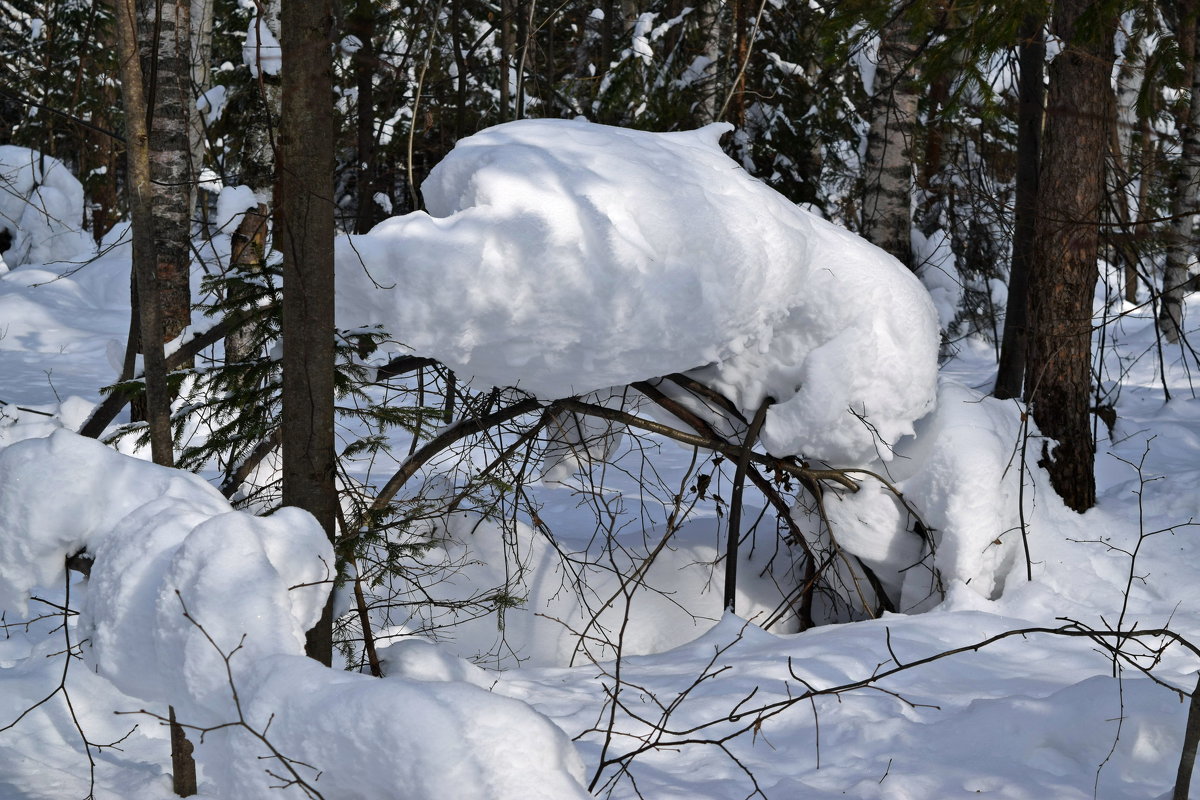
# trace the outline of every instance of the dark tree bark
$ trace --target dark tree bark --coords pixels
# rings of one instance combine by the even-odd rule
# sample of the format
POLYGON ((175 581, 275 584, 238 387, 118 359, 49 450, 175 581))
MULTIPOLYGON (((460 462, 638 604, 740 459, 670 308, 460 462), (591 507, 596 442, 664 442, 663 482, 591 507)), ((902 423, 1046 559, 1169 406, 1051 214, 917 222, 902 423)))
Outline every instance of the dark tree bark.
POLYGON ((173 444, 170 427, 170 399, 166 379, 165 357, 162 346, 156 226, 151 160, 151 136, 147 124, 147 102, 137 53, 136 10, 132 0, 122 0, 116 10, 122 98, 126 123, 127 192, 132 222, 134 284, 137 290, 141 337, 144 344, 144 352, 147 416, 153 460, 160 465, 173 466, 173 444))
POLYGON ((1100 211, 1104 188, 1104 167, 1108 138, 1110 77, 1114 61, 1113 42, 1115 19, 1097 19, 1093 13, 1085 29, 1079 22, 1091 5, 1090 0, 1054 0, 1052 29, 1065 46, 1051 64, 1030 278, 1028 355, 1025 378, 1025 396, 1041 433, 1058 444, 1044 444, 1041 463, 1050 474, 1052 485, 1068 506, 1081 513, 1095 504, 1094 449, 1090 421, 1092 305, 1097 277, 1100 211))
MULTIPOLYGON (((282 416, 283 502, 312 512, 333 542, 336 532, 337 497, 335 483, 334 426, 334 217, 333 188, 334 104, 331 47, 333 26, 331 0, 285 0, 282 6, 282 105, 276 245, 283 255, 283 412, 282 416)), ((327 603, 321 622, 308 635, 307 654, 327 665, 332 663, 332 605, 327 603)))
POLYGON ((377 58, 374 46, 375 26, 375 8, 370 0, 359 0, 347 20, 348 30, 360 40, 360 46, 352 59, 357 95, 356 143, 357 157, 355 233, 365 234, 385 216, 374 198, 379 189, 375 134, 375 111, 374 74, 377 58))
POLYGON ((1045 45, 1043 32, 1044 20, 1040 15, 1029 15, 1023 21, 1020 34, 1019 57, 1019 90, 1017 160, 1014 228, 1005 322, 997 378, 993 393, 999 399, 1012 399, 1021 395, 1026 359, 1026 345, 1028 318, 1028 280, 1033 244, 1045 95, 1044 73, 1045 45))

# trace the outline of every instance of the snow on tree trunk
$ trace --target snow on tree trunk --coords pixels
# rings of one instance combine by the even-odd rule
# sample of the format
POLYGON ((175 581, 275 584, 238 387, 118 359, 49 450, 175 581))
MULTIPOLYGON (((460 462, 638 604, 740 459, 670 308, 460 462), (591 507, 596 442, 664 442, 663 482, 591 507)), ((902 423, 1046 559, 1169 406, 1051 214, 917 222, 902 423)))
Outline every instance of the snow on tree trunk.
MULTIPOLYGON (((280 88, 277 45, 279 26, 279 0, 268 0, 251 20, 251 30, 255 31, 243 52, 243 59, 256 78, 253 106, 256 112, 247 115, 248 125, 242 157, 241 183, 251 188, 260 202, 243 216, 232 236, 231 263, 234 268, 248 276, 262 271, 267 251, 271 203, 276 179, 274 134, 280 123, 280 88)), ((226 359, 230 362, 246 361, 254 357, 253 346, 254 337, 248 329, 238 329, 227 336, 225 341, 226 359)))
POLYGON ((869 240, 911 267, 911 220, 912 146, 918 99, 911 70, 917 49, 911 35, 911 24, 898 12, 881 32, 870 109, 870 128, 868 133, 862 218, 862 234, 869 240))
POLYGON ((1182 141, 1182 151, 1172 176, 1171 220, 1158 323, 1160 329, 1169 342, 1177 342, 1182 333, 1183 297, 1188 279, 1188 270, 1195 215, 1200 208, 1200 38, 1197 34, 1196 8, 1190 3, 1187 14, 1181 22, 1180 38, 1190 60, 1191 92, 1185 108, 1178 113, 1176 122, 1182 141))
POLYGON ((1052 31, 1064 42, 1064 50, 1051 62, 1030 282, 1030 325, 1024 394, 1041 433, 1058 444, 1044 443, 1041 464, 1049 472, 1053 486, 1068 506, 1081 513, 1095 504, 1094 448, 1090 420, 1092 302, 1095 288, 1099 238, 1098 224, 1104 189, 1104 163, 1108 140, 1110 75, 1113 65, 1113 20, 1104 19, 1081 30, 1078 22, 1090 5, 1088 0, 1055 0, 1052 31))

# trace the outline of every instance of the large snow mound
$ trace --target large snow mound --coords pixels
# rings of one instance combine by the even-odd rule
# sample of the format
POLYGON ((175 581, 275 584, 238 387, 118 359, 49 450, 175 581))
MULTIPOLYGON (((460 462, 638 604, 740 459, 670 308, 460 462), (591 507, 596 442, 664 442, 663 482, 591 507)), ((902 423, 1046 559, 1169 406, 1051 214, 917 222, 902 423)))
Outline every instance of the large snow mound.
POLYGON ((764 440, 776 454, 802 454, 831 461, 866 461, 882 454, 934 405, 938 320, 926 290, 899 262, 853 234, 809 214, 746 173, 720 150, 718 140, 730 127, 718 124, 689 132, 653 133, 564 120, 525 120, 497 126, 462 140, 421 186, 429 210, 387 220, 368 233, 339 242, 337 319, 341 327, 380 325, 419 354, 432 356, 482 385, 517 386, 548 400, 704 367, 701 376, 751 412, 769 395, 779 402, 768 416, 764 440))
POLYGON ((59 160, 23 147, 4 145, 0 147, 0 231, 10 240, 7 249, 0 247, 0 272, 4 272, 3 265, 14 267, 27 263, 50 263, 56 261, 87 258, 94 249, 90 237, 82 228, 84 196, 82 185, 59 160))
MULTIPOLYGON (((233 510, 219 493, 197 476, 124 456, 92 440, 61 429, 42 439, 28 439, 0 449, 0 610, 24 611, 32 589, 64 579, 65 558, 84 546, 95 559, 79 613, 78 628, 88 666, 123 693, 160 706, 171 704, 185 723, 214 727, 242 720, 297 763, 315 765, 302 775, 329 798, 375 798, 402 786, 410 798, 485 797, 506 800, 585 798, 582 763, 565 733, 526 705, 463 682, 386 681, 327 668, 304 656, 304 632, 317 622, 328 594, 333 551, 316 519, 299 509, 284 508, 265 518, 233 510)), ((213 797, 274 798, 273 780, 266 778, 260 744, 244 731, 226 728, 208 734, 196 754, 213 797)))

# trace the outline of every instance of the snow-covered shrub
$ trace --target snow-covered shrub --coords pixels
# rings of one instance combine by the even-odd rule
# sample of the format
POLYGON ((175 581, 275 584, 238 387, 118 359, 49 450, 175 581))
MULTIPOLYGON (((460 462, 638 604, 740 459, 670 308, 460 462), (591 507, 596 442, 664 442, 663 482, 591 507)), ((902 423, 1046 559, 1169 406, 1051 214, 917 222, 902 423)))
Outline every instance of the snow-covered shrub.
POLYGON ((461 141, 421 187, 429 210, 384 221, 369 234, 343 239, 338 250, 338 319, 341 326, 381 325, 419 354, 432 356, 480 386, 516 386, 543 399, 562 398, 690 370, 751 416, 767 396, 775 399, 763 431, 769 452, 848 464, 889 457, 887 450, 934 406, 938 337, 936 315, 928 294, 902 264, 858 237, 799 208, 747 174, 718 147, 728 124, 688 132, 652 133, 565 120, 527 120, 498 126, 461 141))
POLYGON ((23 147, 5 145, 0 147, 0 235, 9 238, 9 246, 0 253, 0 262, 11 268, 27 263, 42 263, 85 258, 95 249, 90 237, 82 228, 84 195, 82 185, 59 160, 23 147))

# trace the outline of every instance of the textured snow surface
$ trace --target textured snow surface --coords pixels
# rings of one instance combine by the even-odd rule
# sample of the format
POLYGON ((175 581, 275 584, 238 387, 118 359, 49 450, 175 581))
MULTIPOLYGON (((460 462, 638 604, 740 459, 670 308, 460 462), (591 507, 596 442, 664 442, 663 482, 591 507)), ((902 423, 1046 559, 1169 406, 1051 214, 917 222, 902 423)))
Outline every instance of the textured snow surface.
POLYGON ((704 368, 699 375, 751 414, 768 395, 778 401, 767 417, 763 438, 771 452, 858 463, 882 455, 934 405, 938 319, 927 293, 902 265, 865 241, 800 209, 744 171, 720 151, 718 140, 730 127, 718 124, 690 132, 652 133, 566 120, 528 120, 497 126, 460 141, 421 187, 429 211, 386 220, 366 235, 343 239, 338 250, 338 320, 341 327, 380 325, 418 354, 433 356, 482 385, 517 386, 546 399, 576 395, 671 373, 704 368))
MULTIPOLYGON (((378 798, 402 785, 410 798, 482 797, 513 800, 583 798, 581 760, 563 731, 524 704, 463 681, 416 682, 397 678, 385 681, 324 667, 304 656, 304 632, 316 623, 327 598, 332 548, 311 515, 287 507, 266 518, 232 510, 220 493, 197 476, 135 459, 62 429, 45 438, 27 439, 0 450, 0 608, 25 613, 31 589, 62 584, 66 557, 85 547, 95 558, 80 611, 78 633, 86 663, 119 692, 159 708, 170 704, 187 724, 213 726, 243 719, 292 759, 323 766, 320 777, 302 767, 300 773, 329 798, 378 798)), ((220 798, 276 797, 249 733, 229 727, 209 737, 196 753, 206 780, 220 798)))
POLYGON ((0 145, 0 231, 6 231, 12 240, 8 249, 0 253, 0 272, 28 263, 42 264, 64 260, 84 260, 95 251, 90 235, 81 229, 84 197, 82 185, 59 160, 19 146, 0 145))
MULTIPOLYGON (((776 636, 720 613, 718 552, 724 526, 709 502, 663 548, 650 580, 631 595, 627 645, 645 653, 614 662, 490 672, 464 662, 506 635, 534 662, 553 663, 566 641, 550 614, 583 628, 558 590, 565 582, 547 545, 522 524, 507 551, 500 530, 460 514, 448 522, 447 557, 496 559, 516 547, 530 566, 503 629, 492 616, 434 644, 407 638, 381 649, 385 679, 327 671, 299 655, 295 629, 316 607, 295 584, 324 573, 318 532, 299 518, 244 519, 195 479, 118 456, 55 430, 79 426, 113 371, 105 351, 119 350, 128 326, 129 247, 117 246, 78 273, 63 265, 25 264, 0 280, 0 523, 0 728, 0 782, 2 800, 171 800, 167 731, 136 709, 166 713, 159 692, 174 691, 190 722, 198 720, 193 694, 229 714, 219 663, 181 615, 177 587, 198 619, 226 651, 248 633, 247 644, 231 660, 248 722, 268 737, 327 798, 583 798, 577 776, 598 771, 598 795, 617 800, 741 800, 756 793, 774 800, 925 800, 976 796, 1020 800, 1163 800, 1170 798, 1188 707, 1200 663, 1185 649, 1145 640, 1152 679, 1132 667, 1113 677, 1113 661, 1091 641, 1025 634, 894 674, 878 686, 801 702, 755 724, 753 709, 850 682, 1028 625, 1167 626, 1200 643, 1200 492, 1200 409, 1191 354, 1158 348, 1152 308, 1124 304, 1113 290, 1096 372, 1118 411, 1115 430, 1098 429, 1098 506, 1081 515, 1063 508, 1037 465, 1043 441, 1023 425, 1021 405, 980 396, 995 377, 993 345, 965 339, 944 366, 936 405, 887 464, 873 463, 918 509, 938 545, 934 560, 912 567, 919 551, 911 520, 879 482, 864 477, 859 494, 825 496, 839 542, 870 561, 909 606, 936 564, 945 582, 946 599, 924 614, 898 615, 776 636), (62 558, 84 542, 102 554, 90 582, 77 576, 65 597, 62 558), (673 744, 666 727, 691 740, 746 731, 722 745, 673 744), (623 774, 613 762, 658 736, 666 746, 636 755, 623 774), (86 633, 85 662, 63 656, 86 633), (119 749, 85 750, 78 724, 89 742, 119 742, 119 749), (82 614, 65 619, 53 605, 66 601, 82 614), (262 599, 248 596, 247 582, 261 582, 262 599), (174 675, 185 656, 198 664, 174 675), (1028 536, 1028 580, 1021 524, 1028 536)), ((592 431, 564 423, 542 482, 527 488, 542 521, 568 544, 593 537, 597 511, 625 504, 612 569, 624 572, 658 543, 656 522, 639 518, 656 500, 635 483, 645 454, 669 487, 685 491, 701 468, 682 447, 595 442, 594 455, 625 450, 627 459, 588 483, 572 472, 570 447, 592 431)), ((200 742, 200 800, 301 796, 300 790, 269 789, 282 767, 248 732, 225 728, 200 742)), ((507 323, 489 327, 456 309, 470 266, 427 248, 451 267, 443 312, 454 323, 502 339, 507 323)), ((499 583, 499 569, 469 562, 461 584, 434 587, 451 601, 499 583)), ((744 589, 768 588, 766 540, 738 576, 744 589)), ((621 319, 581 303, 571 310, 603 338, 621 319)), ((675 337, 688 343, 711 336, 709 316, 696 314, 675 337)), ((635 157, 622 193, 635 208, 646 185, 635 157)), ((437 267, 403 265, 436 293, 437 267)), ((744 614, 773 599, 748 591, 737 601, 744 614)), ((622 620, 621 598, 599 621, 612 631, 622 620)), ((612 596, 613 583, 596 577, 598 607, 612 596)), ((1200 308, 1192 295, 1186 318, 1194 331, 1200 308)), ((367 310, 377 297, 364 289, 357 296, 367 310)), ((428 481, 452 482, 432 464, 428 481)), ((745 389, 749 407, 767 390, 745 389)))
MULTIPOLYGON (((392 615, 395 626, 380 634, 384 639, 443 626, 451 615, 419 601, 429 598, 449 608, 453 601, 499 586, 523 599, 518 607, 505 609, 502 626, 492 614, 474 618, 466 612, 455 626, 438 632, 444 644, 453 654, 474 659, 488 667, 509 669, 519 666, 568 666, 612 659, 619 630, 621 653, 631 656, 662 652, 694 640, 722 617, 725 571, 720 524, 713 516, 693 519, 668 532, 664 526, 615 536, 609 548, 599 541, 565 561, 561 556, 562 542, 557 547, 530 526, 520 522, 507 532, 496 521, 461 512, 449 516, 434 535, 439 544, 414 560, 420 565, 462 564, 453 574, 405 599, 416 609, 407 621, 392 615), (627 583, 632 575, 642 576, 632 586, 627 583)), ((763 622, 786 603, 788 588, 795 582, 786 559, 776 557, 775 528, 748 535, 740 555, 735 603, 741 616, 763 622)), ((399 661, 400 671, 423 669, 415 658, 399 661)), ((755 519, 760 510, 747 507, 745 517, 755 519)))

